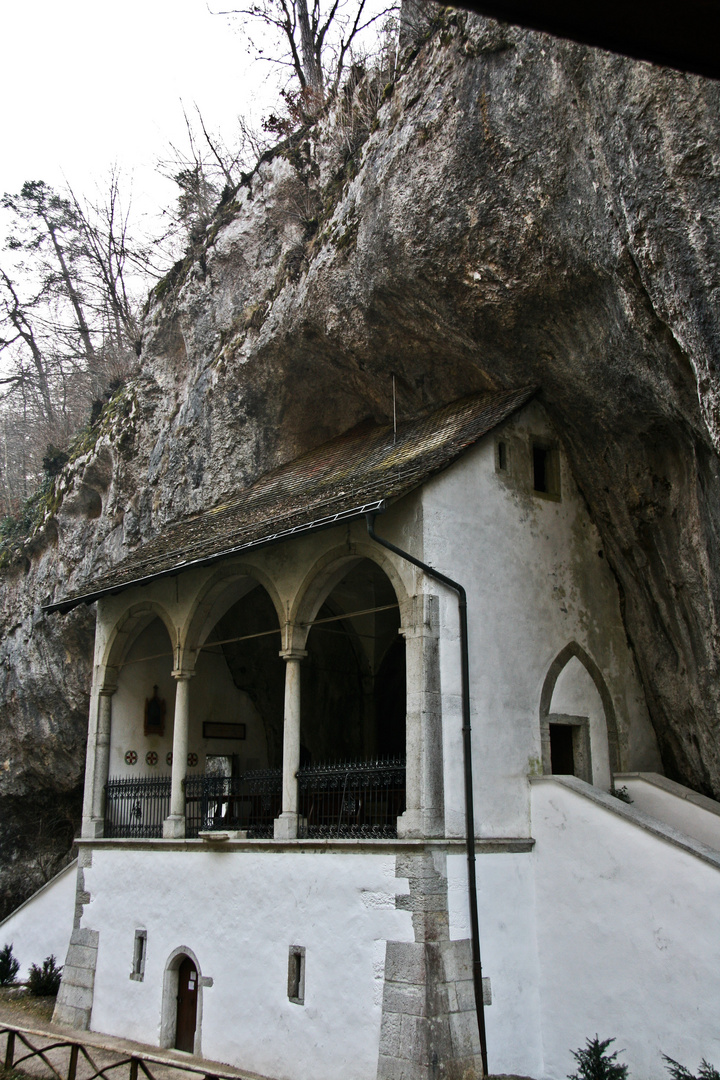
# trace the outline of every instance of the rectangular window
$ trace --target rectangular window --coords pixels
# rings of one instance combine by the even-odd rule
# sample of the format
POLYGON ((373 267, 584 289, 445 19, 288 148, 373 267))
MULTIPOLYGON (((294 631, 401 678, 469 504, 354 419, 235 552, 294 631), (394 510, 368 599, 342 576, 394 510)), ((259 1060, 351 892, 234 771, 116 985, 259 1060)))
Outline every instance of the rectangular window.
POLYGON ((532 442, 532 460, 533 492, 547 498, 559 500, 561 496, 560 477, 560 466, 559 453, 556 447, 549 446, 541 442, 532 442))
POLYGON ((143 929, 135 931, 133 954, 133 963, 130 978, 136 981, 143 981, 146 953, 147 931, 143 929))
POLYGON ((289 949, 288 966, 288 998, 292 1002, 300 1005, 304 1005, 305 971, 305 947, 292 945, 289 949))

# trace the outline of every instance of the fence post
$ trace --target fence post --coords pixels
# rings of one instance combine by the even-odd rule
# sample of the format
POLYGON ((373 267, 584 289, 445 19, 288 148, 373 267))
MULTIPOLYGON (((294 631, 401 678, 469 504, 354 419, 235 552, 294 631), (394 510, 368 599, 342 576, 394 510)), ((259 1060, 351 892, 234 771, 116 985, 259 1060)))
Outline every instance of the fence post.
POLYGON ((5 1057, 4 1068, 8 1070, 12 1068, 14 1057, 15 1031, 7 1030, 7 1040, 5 1057))
POLYGON ((67 1080, 75 1080, 76 1076, 79 1047, 78 1043, 72 1043, 70 1049, 70 1057, 68 1067, 68 1073, 67 1080))
POLYGON ((130 1069, 129 1080, 137 1080, 139 1059, 133 1056, 130 1061, 130 1069))

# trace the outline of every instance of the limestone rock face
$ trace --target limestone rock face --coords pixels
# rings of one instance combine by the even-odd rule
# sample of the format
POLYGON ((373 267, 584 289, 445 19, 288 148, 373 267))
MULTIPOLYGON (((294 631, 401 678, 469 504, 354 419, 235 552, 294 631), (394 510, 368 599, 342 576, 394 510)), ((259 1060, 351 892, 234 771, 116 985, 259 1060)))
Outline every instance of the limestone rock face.
POLYGON ((91 662, 92 614, 42 617, 39 603, 87 582, 167 523, 236 491, 264 471, 365 418, 391 416, 391 372, 395 373, 400 417, 477 389, 536 383, 561 436, 619 582, 626 621, 669 776, 720 797, 718 599, 720 391, 715 363, 719 353, 718 186, 720 167, 720 85, 463 14, 445 15, 403 55, 371 118, 361 82, 344 108, 265 162, 221 209, 203 244, 156 289, 146 317, 140 373, 100 423, 86 453, 66 468, 57 488, 59 507, 5 578, 2 593, 0 772, 0 888, 18 880, 2 808, 42 783, 46 792, 79 792, 91 662))

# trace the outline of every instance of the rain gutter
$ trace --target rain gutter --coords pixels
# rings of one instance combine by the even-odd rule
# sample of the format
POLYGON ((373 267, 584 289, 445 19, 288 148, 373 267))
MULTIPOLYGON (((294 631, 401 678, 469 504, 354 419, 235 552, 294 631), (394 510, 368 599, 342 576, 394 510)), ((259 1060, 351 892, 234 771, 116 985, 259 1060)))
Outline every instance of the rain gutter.
POLYGON ((470 706, 467 598, 465 588, 460 584, 389 541, 377 535, 374 526, 376 514, 384 510, 384 506, 366 513, 368 534, 374 541, 420 569, 430 577, 444 584, 457 594, 460 632, 463 757, 466 822, 466 844, 468 871, 468 898, 470 915, 474 994, 480 1043, 483 1074, 488 1077, 487 1045, 483 995, 476 877, 472 758, 470 706))
POLYGON ((144 586, 163 577, 174 576, 195 568, 207 566, 247 551, 281 542, 293 536, 319 531, 371 513, 383 512, 385 505, 384 500, 374 500, 357 507, 319 518, 293 527, 267 534, 257 539, 234 545, 213 554, 179 562, 168 568, 62 600, 42 605, 43 612, 48 614, 56 612, 64 613, 81 604, 90 604, 105 596, 113 595, 130 588, 144 586))

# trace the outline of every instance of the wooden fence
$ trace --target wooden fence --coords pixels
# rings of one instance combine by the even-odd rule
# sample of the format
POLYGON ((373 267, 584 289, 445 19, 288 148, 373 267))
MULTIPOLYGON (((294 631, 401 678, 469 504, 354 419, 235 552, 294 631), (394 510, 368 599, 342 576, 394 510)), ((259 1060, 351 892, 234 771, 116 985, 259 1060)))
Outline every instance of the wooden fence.
POLYGON ((201 1064, 184 1063, 173 1058, 139 1052, 129 1054, 120 1048, 88 1046, 77 1040, 58 1037, 49 1032, 40 1032, 0 1022, 0 1061, 4 1061, 4 1068, 54 1080, 139 1080, 140 1073, 147 1080, 176 1080, 188 1079, 188 1074, 197 1080, 241 1080, 243 1074, 235 1071, 210 1071, 201 1064), (115 1055, 117 1059, 99 1065, 98 1058, 115 1055), (3 1035, 5 1039, 4 1058, 2 1052, 3 1035))

